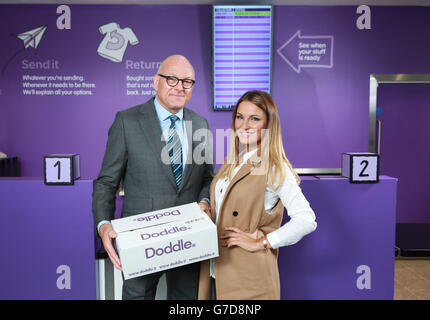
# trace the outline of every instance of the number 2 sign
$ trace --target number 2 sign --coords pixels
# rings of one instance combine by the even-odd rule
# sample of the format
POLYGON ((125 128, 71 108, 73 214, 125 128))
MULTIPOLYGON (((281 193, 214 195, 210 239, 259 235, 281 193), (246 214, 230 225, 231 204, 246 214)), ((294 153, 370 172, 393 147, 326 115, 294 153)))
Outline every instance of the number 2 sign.
POLYGON ((46 185, 74 185, 74 180, 79 179, 80 175, 79 158, 79 154, 58 154, 54 155, 49 155, 44 157, 44 181, 46 185))
POLYGON ((373 183, 379 181, 379 155, 375 153, 342 153, 342 175, 349 178, 351 183, 373 183))

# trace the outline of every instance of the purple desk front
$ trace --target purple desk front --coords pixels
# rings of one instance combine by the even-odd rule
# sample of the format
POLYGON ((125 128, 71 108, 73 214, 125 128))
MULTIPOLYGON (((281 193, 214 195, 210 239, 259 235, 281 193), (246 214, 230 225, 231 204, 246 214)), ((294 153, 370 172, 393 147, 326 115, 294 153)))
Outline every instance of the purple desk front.
POLYGON ((309 235, 293 246, 281 248, 279 256, 279 263, 281 282, 281 299, 393 299, 394 285, 395 221, 397 179, 380 175, 380 182, 375 184, 351 184, 344 178, 330 178, 302 177, 301 187, 316 215, 318 226, 315 232, 309 235))
POLYGON ((42 179, 16 178, 1 178, 0 183, 0 211, 1 215, 0 248, 0 274, 2 280, 0 286, 0 299, 96 299, 96 280, 93 223, 91 209, 92 180, 77 180, 73 186, 45 186, 42 179))
MULTIPOLYGON (((381 176, 378 184, 351 184, 344 178, 320 179, 313 177, 302 177, 301 187, 317 216, 318 229, 293 246, 281 248, 279 256, 282 299, 393 299, 394 277, 395 212, 397 179, 381 176)), ((96 281, 93 225, 91 206, 92 180, 77 180, 74 186, 45 186, 42 180, 0 178, 1 229, 0 236, 0 273, 2 280, 0 287, 0 299, 96 299, 96 281)))

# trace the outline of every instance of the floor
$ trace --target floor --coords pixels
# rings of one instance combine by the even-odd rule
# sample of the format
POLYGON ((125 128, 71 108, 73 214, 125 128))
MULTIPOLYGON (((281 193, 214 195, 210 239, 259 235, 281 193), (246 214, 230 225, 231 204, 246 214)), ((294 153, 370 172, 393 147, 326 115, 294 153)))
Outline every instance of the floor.
POLYGON ((401 258, 395 260, 394 298, 394 300, 430 300, 430 259, 419 259, 401 258))

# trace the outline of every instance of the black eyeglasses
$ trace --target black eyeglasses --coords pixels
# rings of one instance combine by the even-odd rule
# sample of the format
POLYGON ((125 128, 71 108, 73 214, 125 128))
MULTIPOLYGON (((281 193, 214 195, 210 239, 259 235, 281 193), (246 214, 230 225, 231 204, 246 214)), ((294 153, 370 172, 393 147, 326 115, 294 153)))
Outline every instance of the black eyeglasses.
POLYGON ((182 83, 182 87, 185 89, 191 89, 193 86, 195 82, 194 80, 190 79, 180 79, 174 76, 168 76, 160 74, 157 75, 164 78, 165 78, 168 85, 172 87, 175 87, 179 82, 180 80, 182 83))

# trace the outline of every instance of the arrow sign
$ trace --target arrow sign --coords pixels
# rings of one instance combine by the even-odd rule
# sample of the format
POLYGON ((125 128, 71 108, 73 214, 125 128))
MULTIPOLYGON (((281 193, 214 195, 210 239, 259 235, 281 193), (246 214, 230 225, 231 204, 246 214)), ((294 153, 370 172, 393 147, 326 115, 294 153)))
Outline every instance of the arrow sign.
POLYGON ((302 36, 299 29, 295 34, 282 45, 277 51, 281 57, 296 73, 300 73, 301 68, 333 68, 333 54, 334 36, 323 35, 313 36, 302 36))

